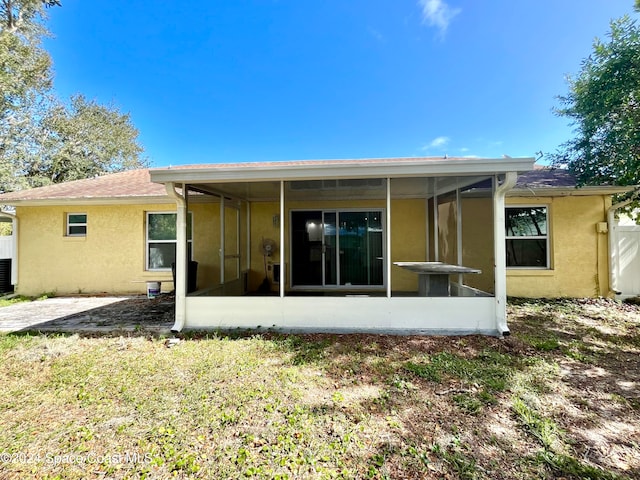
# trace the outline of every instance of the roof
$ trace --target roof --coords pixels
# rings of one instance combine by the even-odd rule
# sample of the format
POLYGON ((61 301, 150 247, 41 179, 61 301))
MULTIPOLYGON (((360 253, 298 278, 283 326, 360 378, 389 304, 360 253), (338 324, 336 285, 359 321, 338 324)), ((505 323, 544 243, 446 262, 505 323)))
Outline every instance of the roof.
MULTIPOLYGON (((244 172, 253 172, 259 175, 281 174, 282 171, 295 171, 296 178, 305 178, 305 171, 319 168, 326 173, 346 175, 355 168, 367 167, 366 176, 379 175, 379 168, 388 169, 401 168, 403 172, 432 168, 440 169, 445 161, 451 166, 463 165, 467 168, 474 163, 472 158, 416 158, 369 159, 353 160, 326 160, 304 161, 195 165, 184 165, 162 169, 138 169, 42 187, 0 194, 0 205, 75 203, 173 203, 166 193, 164 185, 151 181, 157 175, 166 176, 170 173, 179 176, 197 176, 205 173, 209 182, 216 172, 221 176, 237 176, 244 172)), ((608 194, 626 192, 635 187, 583 187, 576 190, 576 179, 567 170, 542 167, 521 173, 512 195, 599 194, 608 194)), ((503 161, 505 166, 511 165, 510 160, 515 160, 526 164, 526 159, 489 159, 477 159, 485 165, 503 161)))
POLYGON ((565 169, 540 166, 536 166, 533 170, 521 173, 518 177, 516 185, 509 193, 510 196, 523 196, 586 195, 596 195, 600 194, 609 195, 627 192, 637 189, 637 186, 616 186, 606 185, 584 186, 578 187, 577 177, 565 169))
POLYGON ((51 203, 57 200, 65 200, 76 199, 81 200, 130 199, 134 197, 152 201, 158 199, 162 199, 167 196, 164 186, 150 181, 149 169, 138 169, 105 175, 87 179, 72 181, 41 187, 0 194, 0 204, 10 204, 43 201, 51 203))
POLYGON ((532 169, 535 160, 531 158, 515 158, 509 157, 493 158, 448 157, 406 157, 332 160, 310 160, 224 164, 180 166, 151 170, 151 181, 162 183, 174 182, 179 183, 207 184, 216 183, 304 180, 320 180, 354 178, 369 178, 472 175, 490 175, 512 171, 522 172, 532 169))

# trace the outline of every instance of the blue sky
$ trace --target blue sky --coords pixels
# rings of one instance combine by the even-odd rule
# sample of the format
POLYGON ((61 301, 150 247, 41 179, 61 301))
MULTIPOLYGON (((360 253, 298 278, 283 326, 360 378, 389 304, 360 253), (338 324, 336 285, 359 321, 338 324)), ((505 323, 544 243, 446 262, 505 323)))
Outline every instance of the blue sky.
POLYGON ((590 54, 594 37, 606 37, 610 19, 633 13, 633 0, 268 0, 166 1, 112 0, 105 2, 62 0, 62 8, 49 9, 49 27, 54 36, 44 44, 53 57, 57 92, 64 96, 78 93, 130 113, 152 166, 202 163, 409 156, 535 156, 538 151, 550 153, 573 135, 566 119, 554 116, 555 96, 567 93, 566 75, 578 73, 581 60, 590 54))

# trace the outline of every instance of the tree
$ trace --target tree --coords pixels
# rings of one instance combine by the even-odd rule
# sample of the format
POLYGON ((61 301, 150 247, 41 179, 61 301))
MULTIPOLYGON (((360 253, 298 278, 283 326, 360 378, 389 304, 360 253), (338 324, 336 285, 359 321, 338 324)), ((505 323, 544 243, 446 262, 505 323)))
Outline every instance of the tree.
POLYGON ((72 98, 69 106, 58 104, 48 110, 41 121, 46 134, 43 143, 43 164, 32 163, 32 170, 27 174, 38 183, 56 183, 141 167, 139 156, 143 150, 137 142, 138 132, 132 124, 128 114, 122 114, 114 107, 106 107, 85 99, 81 94, 72 98))
POLYGON ((111 106, 102 106, 77 94, 66 102, 56 98, 52 90, 51 58, 41 46, 42 37, 48 34, 44 24, 46 7, 60 6, 59 0, 0 0, 0 192, 45 185, 146 166, 146 161, 139 156, 144 152, 138 141, 138 132, 131 122, 130 116, 111 106))
POLYGON ((626 16, 611 22, 608 43, 598 39, 594 41, 592 54, 582 62, 581 69, 577 77, 569 79, 569 94, 559 97, 561 107, 555 110, 558 115, 570 118, 575 128, 575 137, 561 146, 559 152, 552 157, 555 164, 566 164, 576 176, 580 185, 598 184, 633 185, 640 183, 640 30, 634 20, 626 16))

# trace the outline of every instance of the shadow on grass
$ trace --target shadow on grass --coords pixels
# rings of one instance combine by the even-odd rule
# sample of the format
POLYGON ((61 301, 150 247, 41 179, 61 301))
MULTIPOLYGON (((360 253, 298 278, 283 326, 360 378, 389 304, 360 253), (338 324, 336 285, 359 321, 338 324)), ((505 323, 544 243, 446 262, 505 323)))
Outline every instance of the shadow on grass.
MULTIPOLYGON (((597 445, 584 432, 610 420, 623 424, 636 420, 632 400, 638 391, 623 386, 635 384, 640 366, 630 355, 640 333, 631 325, 612 334, 605 318, 569 301, 548 302, 513 302, 509 320, 513 336, 503 340, 490 337, 430 337, 353 334, 284 334, 261 331, 187 332, 179 336, 188 343, 215 338, 233 341, 253 338, 270 344, 264 355, 275 350, 287 354, 284 359, 292 366, 320 371, 321 387, 308 402, 311 415, 330 431, 332 418, 345 415, 352 425, 367 428, 367 448, 358 448, 359 465, 366 465, 363 478, 495 478, 611 478, 640 477, 638 467, 625 472, 599 451, 597 445), (566 408, 552 412, 543 410, 544 397, 555 398, 566 408), (572 456, 555 451, 554 442, 563 442, 572 456), (620 396, 619 404, 611 401, 613 394, 620 396)), ((154 302, 143 303, 145 315, 123 301, 122 310, 100 309, 82 314, 112 320, 122 315, 143 326, 147 314, 149 323, 157 321, 154 302)), ((634 448, 621 434, 607 445, 611 448, 634 448)), ((149 336, 149 331, 142 329, 125 332, 129 335, 149 336)), ((118 330, 82 334, 120 336, 118 330)), ((15 338, 29 333, 17 331, 15 338)))

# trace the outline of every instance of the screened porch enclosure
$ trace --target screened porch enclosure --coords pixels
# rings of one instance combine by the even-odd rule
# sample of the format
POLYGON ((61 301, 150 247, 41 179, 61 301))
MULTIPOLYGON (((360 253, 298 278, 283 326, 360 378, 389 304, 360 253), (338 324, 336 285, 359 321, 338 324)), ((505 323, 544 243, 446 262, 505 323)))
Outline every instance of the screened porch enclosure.
POLYGON ((344 179, 328 182, 297 181, 186 185, 186 204, 209 203, 211 207, 196 214, 189 213, 187 254, 190 261, 198 261, 202 270, 213 273, 198 279, 198 290, 190 296, 337 296, 358 294, 372 296, 419 296, 419 276, 395 265, 400 262, 436 262, 473 268, 481 273, 450 275, 448 296, 487 296, 494 292, 493 231, 493 178, 486 176, 451 176, 398 178, 344 179), (208 224, 210 232, 206 242, 192 240, 191 228, 196 231, 208 224), (211 259, 208 263, 198 256, 211 259))
POLYGON ((460 334, 479 333, 497 335, 508 333, 506 321, 505 227, 504 196, 515 183, 518 172, 532 169, 533 159, 474 159, 411 158, 401 159, 341 160, 201 166, 152 171, 152 180, 164 184, 177 205, 176 276, 176 316, 174 329, 265 329, 281 331, 370 332, 437 334, 460 334), (199 262, 197 291, 186 294, 187 261, 199 262), (191 259, 188 255, 187 212, 193 215, 191 259))

